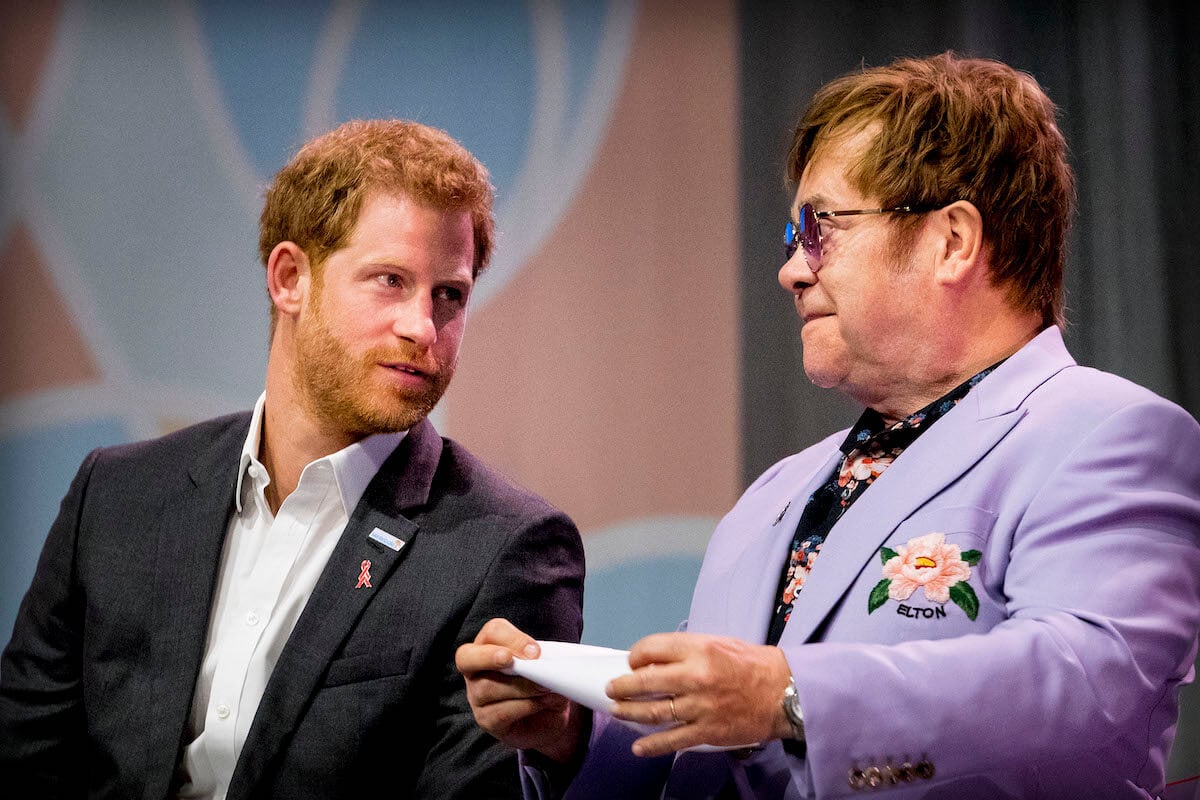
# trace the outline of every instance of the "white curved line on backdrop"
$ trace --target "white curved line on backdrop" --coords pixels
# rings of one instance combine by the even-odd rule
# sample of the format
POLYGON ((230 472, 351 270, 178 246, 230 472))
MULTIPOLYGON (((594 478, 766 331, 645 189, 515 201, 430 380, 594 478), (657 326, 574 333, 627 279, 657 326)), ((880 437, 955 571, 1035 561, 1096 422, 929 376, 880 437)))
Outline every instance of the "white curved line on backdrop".
POLYGON ((88 386, 35 392, 11 399, 0 406, 0 435, 9 436, 68 421, 62 417, 62 403, 52 399, 75 394, 77 408, 69 418, 71 422, 90 417, 96 392, 119 399, 113 401, 123 417, 138 407, 132 382, 132 370, 108 330, 82 276, 81 262, 46 204, 36 174, 56 124, 70 124, 57 118, 63 111, 63 98, 67 95, 87 28, 87 10, 81 2, 64 3, 41 77, 28 127, 20 137, 6 124, 3 134, 5 181, 14 192, 12 214, 24 222, 45 262, 49 278, 100 373, 100 383, 88 386), (8 164, 19 165, 19 169, 8 171, 8 164))
POLYGON ((214 61, 195 11, 194 3, 189 0, 171 0, 175 21, 175 31, 182 58, 194 95, 195 106, 218 155, 218 167, 223 169, 231 189, 247 215, 256 220, 261 210, 260 186, 252 159, 242 140, 215 73, 214 61))
POLYGON ((566 117, 567 77, 570 65, 563 19, 558 3, 553 0, 528 0, 533 46, 534 78, 534 104, 530 112, 530 133, 523 160, 508 193, 497 198, 496 215, 501 238, 495 252, 495 259, 485 279, 475 289, 472 300, 475 308, 480 308, 523 267, 527 257, 514 258, 514 245, 537 235, 530 229, 542 214, 528 214, 531 205, 541 205, 540 211, 549 205, 569 202, 568 198, 553 191, 551 183, 566 117))
POLYGON ((106 380, 98 383, 56 388, 25 395, 5 404, 0 414, 0 440, 50 427, 59 427, 103 419, 118 419, 125 425, 129 441, 157 437, 163 433, 161 426, 163 420, 176 420, 188 424, 235 411, 245 410, 245 404, 220 394, 189 385, 140 383, 135 386, 106 380))
POLYGON ((638 10, 638 0, 611 0, 600 48, 601 56, 595 65, 588 91, 588 101, 583 106, 572 137, 568 141, 563 154, 567 162, 579 165, 580 169, 570 190, 573 196, 607 130, 608 124, 616 98, 623 84, 625 68, 632 43, 638 10))
POLYGON ((567 93, 565 37, 558 4, 549 0, 531 0, 537 69, 531 139, 524 164, 509 195, 498 202, 497 221, 502 234, 493 265, 474 291, 476 307, 484 306, 491 297, 497 295, 533 254, 570 206, 604 136, 616 96, 620 90, 637 14, 637 0, 613 0, 608 4, 603 33, 580 114, 571 132, 564 131, 563 99, 567 93))
POLYGON ((718 519, 714 517, 671 515, 632 519, 585 535, 583 541, 586 561, 589 571, 611 568, 626 563, 634 563, 653 558, 687 556, 702 557, 718 519))
POLYGON ((366 4, 365 0, 338 0, 332 6, 320 32, 308 82, 303 115, 303 139, 307 140, 332 129, 337 123, 336 108, 336 92, 344 70, 347 57, 366 4))
MULTIPOLYGON (((580 116, 567 132, 565 114, 567 51, 561 11, 555 0, 530 0, 535 56, 535 100, 530 141, 522 168, 508 196, 499 198, 496 217, 503 241, 486 281, 481 282, 474 294, 477 309, 500 291, 534 252, 570 205, 602 139, 621 84, 637 14, 636 0, 614 0, 608 4, 603 32, 580 116)), ((248 212, 257 215, 259 199, 254 168, 225 104, 192 4, 186 0, 172 0, 177 20, 177 31, 202 118, 220 151, 229 156, 221 162, 248 212)), ((323 131, 336 124, 336 93, 365 3, 361 0, 341 0, 334 5, 323 26, 307 90, 303 118, 306 137, 323 131)))

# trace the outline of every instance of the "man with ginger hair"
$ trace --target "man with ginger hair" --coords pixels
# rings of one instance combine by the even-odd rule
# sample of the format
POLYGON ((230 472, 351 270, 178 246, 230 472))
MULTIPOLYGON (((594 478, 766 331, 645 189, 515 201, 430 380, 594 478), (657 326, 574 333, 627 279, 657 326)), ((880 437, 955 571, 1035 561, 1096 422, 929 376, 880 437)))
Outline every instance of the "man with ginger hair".
POLYGON ((539 636, 577 641, 581 631, 582 547, 575 525, 542 500, 509 484, 455 442, 440 437, 426 418, 453 376, 473 285, 492 255, 494 194, 484 167, 446 133, 408 121, 355 121, 310 142, 277 174, 266 195, 259 233, 272 321, 265 391, 253 411, 212 420, 156 440, 95 451, 87 457, 63 502, 0 664, 0 786, 12 797, 340 798, 345 797, 475 798, 520 795, 515 754, 475 726, 452 654, 491 617, 506 616, 539 636))
POLYGON ((522 749, 527 794, 544 797, 795 798, 856 796, 871 789, 890 798, 1143 798, 1161 794, 1182 684, 1192 679, 1200 612, 1200 426, 1183 409, 1126 380, 1075 364, 1062 343, 1062 275, 1075 186, 1052 104, 1032 77, 995 62, 946 54, 851 73, 821 88, 797 126, 787 164, 796 188, 779 280, 800 316, 805 372, 818 386, 837 389, 867 408, 854 426, 776 464, 753 483, 715 531, 703 561, 685 632, 653 635, 633 644, 629 673, 606 686, 612 706, 593 712, 499 670, 540 650, 529 634, 500 619, 456 655, 479 723, 503 740, 522 749), (663 727, 647 736, 621 721, 663 727), (683 753, 702 744, 727 750, 683 753))

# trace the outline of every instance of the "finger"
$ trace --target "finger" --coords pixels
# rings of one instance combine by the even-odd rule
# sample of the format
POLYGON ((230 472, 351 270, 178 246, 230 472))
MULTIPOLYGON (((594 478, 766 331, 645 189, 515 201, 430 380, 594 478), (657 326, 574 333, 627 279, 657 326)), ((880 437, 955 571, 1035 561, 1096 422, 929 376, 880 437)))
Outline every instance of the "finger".
POLYGON ((659 732, 638 739, 631 745, 632 752, 639 757, 653 757, 675 752, 699 745, 704 743, 698 732, 697 727, 693 725, 683 725, 659 732))
POLYGON ((493 618, 484 624, 475 638, 474 644, 489 644, 503 646, 525 658, 535 658, 541 653, 535 639, 519 629, 507 620, 503 618, 493 618))
POLYGON ((536 726, 538 720, 544 717, 556 718, 560 716, 568 701, 559 695, 544 694, 540 695, 502 700, 485 705, 473 706, 473 711, 479 725, 499 738, 509 734, 517 725, 536 726))
POLYGON ((680 661, 693 651, 698 638, 696 634, 680 633, 660 633, 647 636, 635 643, 630 651, 629 661, 631 668, 635 669, 653 663, 661 664, 680 661))
POLYGON ((688 679, 686 669, 679 665, 648 664, 610 681, 606 688, 608 696, 617 700, 632 698, 646 699, 654 697, 683 693, 691 683, 688 679))
POLYGON ((628 700, 615 703, 609 710, 613 717, 626 721, 656 726, 669 725, 673 726, 685 723, 689 720, 687 699, 679 697, 666 697, 649 700, 628 700))
POLYGON ((564 708, 570 701, 563 696, 546 690, 534 684, 511 685, 497 682, 496 685, 484 687, 479 694, 471 697, 472 707, 478 710, 493 707, 523 705, 534 711, 564 708))
POLYGON ((511 649, 500 645, 486 644, 473 644, 469 643, 460 646, 455 654, 455 664, 460 673, 469 678, 481 672, 502 670, 512 666, 514 653, 511 649))
POLYGON ((468 681, 467 688, 468 698, 472 705, 478 707, 516 699, 551 698, 562 698, 556 702, 563 703, 565 699, 541 686, 524 678, 492 672, 478 673, 468 681))

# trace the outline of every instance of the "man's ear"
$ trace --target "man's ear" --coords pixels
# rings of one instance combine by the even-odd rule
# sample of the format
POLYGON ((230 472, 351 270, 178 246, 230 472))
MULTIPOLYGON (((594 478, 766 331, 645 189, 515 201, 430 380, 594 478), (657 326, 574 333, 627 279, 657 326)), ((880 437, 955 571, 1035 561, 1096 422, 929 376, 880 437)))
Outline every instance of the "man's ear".
POLYGON ((936 277, 939 282, 945 284, 959 283, 968 279, 980 269, 986 269, 982 217, 975 204, 960 200, 950 204, 935 212, 938 216, 937 230, 940 237, 936 277))
POLYGON ((298 315, 303 305, 311 283, 311 265, 307 255, 298 245, 290 241, 283 241, 276 245, 269 256, 266 267, 266 279, 268 293, 279 314, 294 317, 298 315))

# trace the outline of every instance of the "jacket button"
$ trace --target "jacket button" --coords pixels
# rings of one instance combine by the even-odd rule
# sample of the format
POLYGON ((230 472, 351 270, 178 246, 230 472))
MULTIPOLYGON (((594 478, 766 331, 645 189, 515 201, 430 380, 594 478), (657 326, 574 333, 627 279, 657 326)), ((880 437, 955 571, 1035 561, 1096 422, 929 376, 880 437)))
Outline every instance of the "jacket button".
POLYGON ((865 777, 863 771, 855 767, 849 771, 848 778, 849 785, 852 789, 861 790, 864 786, 865 777))
POLYGON ((915 777, 914 768, 910 762, 906 761, 896 768, 895 772, 896 776, 899 780, 907 783, 913 781, 915 777))
POLYGON ((935 773, 934 765, 927 759, 920 760, 913 769, 917 777, 927 780, 932 779, 935 773))
POLYGON ((875 766, 871 766, 865 772, 865 783, 870 788, 877 788, 883 784, 883 778, 881 770, 875 766))

